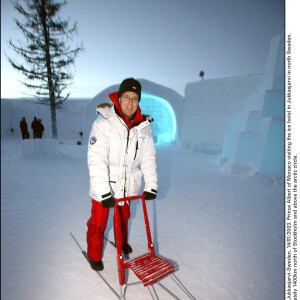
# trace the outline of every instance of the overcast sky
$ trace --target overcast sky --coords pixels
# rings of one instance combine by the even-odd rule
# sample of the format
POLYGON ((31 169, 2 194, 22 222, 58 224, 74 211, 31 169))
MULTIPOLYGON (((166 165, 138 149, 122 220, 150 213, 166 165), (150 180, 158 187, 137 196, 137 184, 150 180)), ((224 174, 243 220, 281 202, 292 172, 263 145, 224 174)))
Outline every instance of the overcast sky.
MULTIPOLYGON (((199 74, 200 70, 205 71, 205 79, 222 78, 243 75, 263 73, 271 39, 273 36, 283 33, 285 17, 284 0, 134 0, 125 1, 121 0, 68 0, 67 6, 62 9, 60 15, 64 18, 69 17, 78 23, 78 36, 74 38, 78 43, 83 42, 86 51, 77 57, 74 83, 69 89, 72 97, 93 97, 107 87, 119 83, 126 77, 144 78, 166 86, 183 95, 186 84, 200 79, 199 74)), ((12 18, 18 16, 9 0, 1 0, 1 97, 17 97, 28 91, 17 81, 23 79, 22 75, 12 69, 3 53, 13 54, 8 48, 6 40, 21 37, 12 18)))

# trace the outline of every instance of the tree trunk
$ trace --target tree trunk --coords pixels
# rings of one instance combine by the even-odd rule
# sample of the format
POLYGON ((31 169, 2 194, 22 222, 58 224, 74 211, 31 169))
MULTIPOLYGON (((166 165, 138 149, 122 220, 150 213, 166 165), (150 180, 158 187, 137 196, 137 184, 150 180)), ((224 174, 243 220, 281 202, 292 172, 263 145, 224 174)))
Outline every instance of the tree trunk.
POLYGON ((43 31, 45 42, 45 58, 47 69, 48 85, 49 89, 50 107, 51 113, 52 133, 52 137, 53 139, 57 139, 57 134, 56 113, 55 97, 54 84, 56 83, 53 83, 54 79, 51 66, 51 59, 49 47, 49 29, 47 28, 46 19, 47 13, 46 15, 45 6, 45 0, 42 0, 41 5, 41 10, 40 14, 41 22, 43 27, 43 31))
POLYGON ((51 103, 50 108, 51 112, 51 116, 52 132, 52 137, 53 139, 57 139, 57 132, 56 115, 56 109, 55 104, 52 100, 51 103))

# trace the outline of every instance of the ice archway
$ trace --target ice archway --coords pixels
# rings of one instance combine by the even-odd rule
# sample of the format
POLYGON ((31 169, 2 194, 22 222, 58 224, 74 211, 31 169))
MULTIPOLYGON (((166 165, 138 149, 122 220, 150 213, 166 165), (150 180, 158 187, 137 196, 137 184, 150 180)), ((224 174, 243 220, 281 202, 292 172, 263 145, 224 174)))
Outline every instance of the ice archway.
POLYGON ((177 127, 176 117, 173 109, 169 102, 163 98, 158 96, 146 93, 142 93, 141 97, 140 106, 142 112, 150 115, 154 120, 151 124, 152 132, 154 140, 156 144, 163 144, 170 143, 176 139, 176 135, 177 127))

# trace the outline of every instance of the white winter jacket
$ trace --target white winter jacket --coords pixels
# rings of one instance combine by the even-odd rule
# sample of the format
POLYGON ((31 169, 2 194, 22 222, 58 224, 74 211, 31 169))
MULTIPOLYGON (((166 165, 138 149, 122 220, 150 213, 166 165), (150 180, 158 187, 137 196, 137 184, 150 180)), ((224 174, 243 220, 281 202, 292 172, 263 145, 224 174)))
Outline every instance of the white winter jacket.
POLYGON ((90 187, 89 196, 96 200, 101 201, 107 199, 113 195, 116 198, 139 195, 142 183, 142 174, 144 177, 145 184, 144 191, 148 191, 156 194, 157 190, 156 153, 149 120, 144 121, 129 130, 128 129, 123 119, 116 114, 113 106, 108 107, 97 108, 97 110, 102 116, 94 121, 90 135, 88 149, 88 163, 90 179, 90 187))

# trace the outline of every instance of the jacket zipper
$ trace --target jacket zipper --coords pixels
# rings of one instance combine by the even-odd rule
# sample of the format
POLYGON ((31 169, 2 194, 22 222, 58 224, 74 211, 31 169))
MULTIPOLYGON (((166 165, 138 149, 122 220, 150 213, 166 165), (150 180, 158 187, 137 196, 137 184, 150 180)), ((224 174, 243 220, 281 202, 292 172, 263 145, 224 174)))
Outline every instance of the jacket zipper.
POLYGON ((135 161, 137 153, 138 149, 138 140, 136 143, 136 149, 134 159, 135 161))
MULTIPOLYGON (((125 175, 124 182, 124 197, 126 197, 126 163, 127 163, 125 160, 124 164, 125 162, 125 172, 124 177, 125 175)), ((129 129, 127 129, 127 140, 126 151, 125 155, 127 158, 127 154, 129 139, 129 129)))

